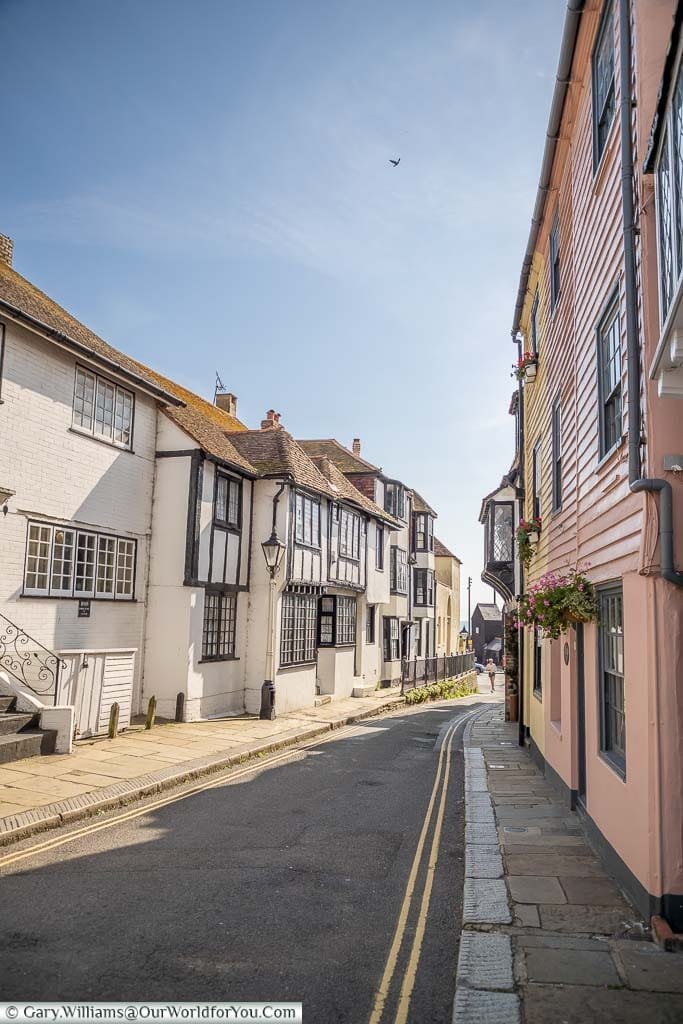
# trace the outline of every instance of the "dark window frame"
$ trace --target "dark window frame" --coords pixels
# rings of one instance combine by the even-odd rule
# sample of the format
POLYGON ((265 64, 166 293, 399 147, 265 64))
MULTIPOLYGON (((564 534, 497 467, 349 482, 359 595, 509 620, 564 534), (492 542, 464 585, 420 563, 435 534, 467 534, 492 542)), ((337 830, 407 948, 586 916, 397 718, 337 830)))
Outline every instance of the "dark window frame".
POLYGON ((602 13, 591 57, 592 109, 593 163, 594 174, 599 169, 616 116, 616 81, 615 58, 614 17, 613 0, 607 0, 602 13), (600 109, 598 105, 598 61, 603 51, 603 45, 609 32, 611 39, 611 75, 600 109))
POLYGON ((433 570, 421 567, 413 569, 414 589, 414 603, 416 607, 434 607, 435 595, 435 574, 433 570), (423 600, 419 600, 418 595, 422 590, 423 600))
POLYGON ((540 518, 542 514, 542 453, 541 442, 539 438, 535 444, 532 451, 532 518, 540 518))
POLYGON ((532 663, 533 673, 533 695, 542 701, 543 695, 542 660, 542 641, 540 635, 540 630, 537 628, 532 628, 533 657, 532 663))
MULTIPOLYGON (((598 421, 599 435, 599 461, 604 460, 622 444, 624 434, 623 413, 622 358, 620 303, 619 291, 615 288, 601 315, 596 328, 596 364, 598 380, 598 391, 599 413, 598 421), (605 342, 609 343, 609 338, 615 325, 617 343, 614 351, 618 359, 618 370, 615 383, 608 392, 606 388, 605 375, 606 370, 605 355, 605 342), (610 423, 614 432, 614 437, 610 440, 610 423), (609 406, 611 415, 606 414, 609 406), (613 405, 616 411, 611 411, 613 405)), ((612 363, 616 357, 610 356, 608 362, 612 363)))
POLYGON ((384 662, 401 661, 401 634, 398 617, 394 616, 383 616, 383 642, 382 653, 384 662), (396 636, 393 635, 393 628, 395 624, 396 636))
POLYGON ((392 545, 390 549, 390 592, 402 596, 407 596, 409 591, 408 551, 396 545, 392 545), (399 560, 399 555, 405 556, 399 560), (405 585, 402 584, 405 577, 405 585), (399 580, 399 570, 401 571, 399 580))
POLYGON ((537 357, 539 353, 538 319, 539 307, 539 292, 537 287, 532 304, 530 316, 530 349, 533 355, 537 357))
POLYGON ((501 567, 506 566, 514 561, 515 553, 514 522, 514 503, 511 501, 491 501, 488 522, 488 528, 485 535, 486 551, 486 559, 489 564, 501 567), (510 559, 503 560, 494 558, 495 548, 495 536, 497 511, 500 507, 507 510, 510 522, 510 559))
POLYGON ((319 601, 318 612, 318 646, 327 648, 355 646, 357 631, 357 598, 345 595, 322 595, 319 601), (323 624, 325 620, 329 620, 329 639, 323 639, 323 624), (352 625, 352 635, 344 635, 344 628, 352 625), (349 616, 345 616, 343 609, 348 606, 353 609, 349 616), (327 602, 330 602, 330 608, 326 607, 327 602))
POLYGON ((356 562, 360 562, 361 546, 361 534, 362 530, 361 517, 359 514, 343 506, 338 506, 337 520, 338 524, 337 542, 338 556, 346 561, 356 562), (342 550, 342 535, 344 531, 346 539, 346 532, 344 526, 345 522, 351 523, 351 553, 346 550, 342 550))
POLYGON ((555 210, 549 237, 549 243, 550 257, 549 261, 550 279, 550 297, 551 313, 554 312, 558 304, 561 292, 560 235, 559 204, 555 210))
POLYGON ((597 634, 598 678, 598 687, 600 718, 600 755, 615 771, 624 780, 626 776, 626 714, 625 693, 623 584, 619 581, 596 588, 599 610, 597 634), (618 660, 620 650, 621 672, 613 666, 607 667, 609 651, 608 646, 610 636, 607 632, 609 615, 606 609, 607 603, 618 598, 620 609, 620 630, 613 634, 617 641, 615 651, 618 660), (615 733, 619 732, 615 719, 619 714, 624 719, 621 731, 623 747, 615 746, 615 733), (620 696, 621 708, 613 698, 620 696), (610 688, 608 676, 612 677, 614 685, 610 688))
POLYGON ((322 522, 322 509, 320 500, 302 491, 296 491, 294 495, 294 537, 296 545, 314 550, 321 550, 322 522), (311 541, 305 540, 306 512, 307 503, 311 508, 311 541), (317 506, 317 543, 313 538, 313 506, 317 506), (299 537, 299 525, 297 516, 299 499, 301 499, 302 506, 301 535, 299 537))
POLYGON ((385 530, 382 524, 376 524, 375 547, 375 567, 377 571, 384 571, 385 564, 384 555, 385 530))
POLYGON ((562 407, 559 395, 553 403, 551 413, 552 453, 552 512, 559 512, 562 507, 562 407))
POLYGON ((365 644, 374 645, 376 641, 376 606, 368 604, 366 608, 365 635, 365 644))
POLYGON ((403 484, 397 481, 385 481, 385 499, 384 506, 385 510, 402 522, 406 522, 406 490, 403 484))
POLYGON ((206 587, 204 591, 204 604, 202 624, 202 639, 200 663, 222 661, 236 660, 237 616, 237 592, 210 587, 206 587), (214 599, 217 603, 212 617, 213 629, 210 635, 208 614, 212 609, 214 599), (228 616, 225 620, 224 613, 226 606, 231 610, 228 616), (212 637, 209 650, 209 635, 212 637))
POLYGON ((417 552, 429 552, 433 551, 434 543, 434 527, 433 518, 428 512, 416 512, 414 515, 414 550, 417 552), (420 543, 420 536, 424 537, 422 543, 420 543))
POLYGON ((242 528, 243 483, 242 479, 217 468, 214 483, 213 512, 213 524, 239 534, 242 528), (226 510, 226 518, 221 518, 218 514, 218 498, 219 482, 224 480, 227 484, 227 489, 225 506, 226 510), (230 492, 232 483, 237 485, 237 518, 235 522, 230 519, 230 492))

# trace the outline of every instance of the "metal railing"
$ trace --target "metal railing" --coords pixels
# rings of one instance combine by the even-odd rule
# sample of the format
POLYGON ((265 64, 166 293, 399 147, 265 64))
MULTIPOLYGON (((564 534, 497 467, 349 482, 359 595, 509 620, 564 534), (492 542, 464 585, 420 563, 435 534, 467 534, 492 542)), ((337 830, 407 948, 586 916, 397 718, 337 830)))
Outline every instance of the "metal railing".
POLYGON ((52 702, 56 703, 58 691, 60 669, 64 663, 56 654, 45 647, 5 616, 0 613, 0 667, 42 699, 52 697, 52 702))
POLYGON ((402 666, 401 686, 402 692, 406 689, 415 687, 421 684, 428 685, 435 682, 444 681, 474 669, 474 653, 426 658, 403 659, 402 666))

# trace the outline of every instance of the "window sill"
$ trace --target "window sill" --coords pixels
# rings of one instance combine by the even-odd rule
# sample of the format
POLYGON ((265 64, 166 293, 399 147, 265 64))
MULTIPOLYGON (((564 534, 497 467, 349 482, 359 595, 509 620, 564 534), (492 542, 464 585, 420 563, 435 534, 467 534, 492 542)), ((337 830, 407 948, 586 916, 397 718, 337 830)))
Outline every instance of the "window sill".
POLYGON ((625 763, 610 756, 609 752, 602 750, 598 752, 599 759, 623 782, 626 783, 626 770, 625 763))
POLYGON ((356 646, 356 641, 349 641, 349 642, 329 644, 325 643, 321 643, 318 645, 319 649, 324 650, 347 649, 352 648, 356 646))
POLYGON ((295 547, 302 548, 308 550, 319 552, 321 551, 321 545, 309 544, 303 541, 297 540, 295 538, 295 547))
POLYGON ((317 662, 317 658, 312 660, 293 663, 289 663, 285 665, 280 665, 278 669, 278 673, 296 669, 316 667, 317 662))
POLYGON ((222 656, 203 657, 198 660, 197 664, 228 662, 235 662, 241 659, 235 655, 220 655, 222 656))
POLYGON ((105 446, 121 452, 125 452, 134 455, 135 453, 134 449, 103 438, 72 426, 66 429, 68 432, 73 433, 78 436, 96 442, 105 446))
POLYGON ((98 603, 130 604, 138 603, 137 599, 133 597, 129 598, 120 597, 118 598, 87 595, 78 597, 70 595, 41 594, 22 592, 19 596, 20 599, 36 600, 53 600, 79 602, 80 601, 90 601, 98 603))
POLYGON ((599 457, 599 459, 595 467, 596 472, 603 469, 623 447, 626 441, 626 434, 622 434, 618 441, 603 455, 599 457))

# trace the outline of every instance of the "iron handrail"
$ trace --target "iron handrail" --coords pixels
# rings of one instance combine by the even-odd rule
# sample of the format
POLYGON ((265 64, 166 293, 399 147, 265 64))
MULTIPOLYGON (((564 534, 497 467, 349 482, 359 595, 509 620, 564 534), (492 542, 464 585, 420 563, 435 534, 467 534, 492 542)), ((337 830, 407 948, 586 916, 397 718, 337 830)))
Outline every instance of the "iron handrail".
POLYGON ((40 697, 53 696, 53 702, 57 703, 60 670, 66 663, 58 656, 5 616, 0 613, 0 669, 4 669, 18 681, 40 697))

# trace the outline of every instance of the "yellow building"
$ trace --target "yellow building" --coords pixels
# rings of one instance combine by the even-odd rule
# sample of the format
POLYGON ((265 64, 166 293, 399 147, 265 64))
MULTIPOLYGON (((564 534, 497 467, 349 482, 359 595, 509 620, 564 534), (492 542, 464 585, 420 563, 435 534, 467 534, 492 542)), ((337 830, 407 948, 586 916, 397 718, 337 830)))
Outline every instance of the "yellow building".
POLYGON ((459 654, 460 606, 460 571, 461 561, 435 536, 434 545, 436 576, 436 656, 459 654))

